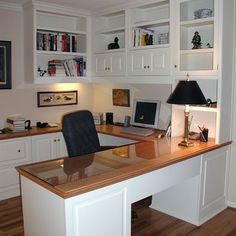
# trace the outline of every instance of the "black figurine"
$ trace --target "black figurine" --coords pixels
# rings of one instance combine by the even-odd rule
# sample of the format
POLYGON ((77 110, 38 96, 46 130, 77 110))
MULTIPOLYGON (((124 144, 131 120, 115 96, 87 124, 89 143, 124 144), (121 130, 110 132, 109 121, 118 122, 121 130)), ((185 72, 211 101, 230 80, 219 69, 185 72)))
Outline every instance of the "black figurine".
POLYGON ((193 49, 200 49, 202 44, 201 41, 201 35, 200 37, 199 32, 196 31, 194 34, 194 35, 191 42, 192 42, 193 46, 192 50, 193 49))
POLYGON ((119 41, 118 37, 115 37, 114 39, 114 43, 110 43, 108 46, 109 51, 111 49, 117 49, 121 47, 119 45, 118 42, 119 41))

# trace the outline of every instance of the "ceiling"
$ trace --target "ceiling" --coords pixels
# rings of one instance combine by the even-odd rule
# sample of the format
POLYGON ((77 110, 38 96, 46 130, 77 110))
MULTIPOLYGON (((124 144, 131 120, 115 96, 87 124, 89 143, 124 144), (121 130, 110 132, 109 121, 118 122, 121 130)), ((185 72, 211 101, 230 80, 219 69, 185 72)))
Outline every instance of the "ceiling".
MULTIPOLYGON (((134 0, 40 0, 40 2, 43 2, 57 4, 66 6, 74 8, 78 8, 86 10, 94 11, 98 11, 103 9, 112 7, 129 2, 134 2, 134 0)), ((12 4, 16 4, 20 5, 28 1, 29 0, 0 0, 0 2, 4 2, 12 4)))

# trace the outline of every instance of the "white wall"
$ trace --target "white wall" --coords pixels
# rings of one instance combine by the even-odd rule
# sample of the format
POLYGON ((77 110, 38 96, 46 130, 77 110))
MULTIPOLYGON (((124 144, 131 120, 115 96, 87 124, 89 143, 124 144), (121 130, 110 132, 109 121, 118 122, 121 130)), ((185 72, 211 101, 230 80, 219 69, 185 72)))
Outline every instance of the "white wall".
POLYGON ((148 85, 134 84, 131 85, 127 84, 93 84, 94 90, 94 110, 97 112, 103 112, 105 120, 105 112, 113 112, 114 118, 114 122, 123 122, 125 115, 132 115, 132 111, 133 103, 135 98, 150 99, 155 99, 161 101, 161 107, 159 124, 158 129, 166 129, 170 120, 171 112, 171 105, 167 104, 166 101, 171 92, 171 85, 166 85, 146 84, 148 85), (130 107, 113 106, 112 97, 112 89, 118 89, 116 88, 129 89, 130 91, 130 107))
POLYGON ((38 86, 36 85, 28 85, 24 84, 24 49, 23 45, 24 40, 23 12, 19 10, 10 9, 12 10, 2 8, 0 11, 0 40, 12 41, 12 90, 0 90, 0 128, 2 128, 5 124, 6 117, 11 114, 16 114, 20 113, 24 115, 26 119, 30 119, 34 124, 36 121, 59 122, 61 119, 61 115, 66 112, 78 109, 92 109, 93 105, 93 94, 92 85, 88 84, 59 84, 38 86), (59 90, 67 91, 70 90, 78 90, 78 105, 62 106, 59 107, 37 108, 37 91, 57 91, 59 90))

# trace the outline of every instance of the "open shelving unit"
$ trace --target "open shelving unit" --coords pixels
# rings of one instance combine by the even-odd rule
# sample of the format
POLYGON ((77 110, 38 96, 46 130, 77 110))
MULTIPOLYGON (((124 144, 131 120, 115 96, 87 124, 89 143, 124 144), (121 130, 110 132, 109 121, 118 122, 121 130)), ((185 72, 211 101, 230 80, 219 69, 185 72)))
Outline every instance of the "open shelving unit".
POLYGON ((64 83, 74 82, 82 77, 85 79, 86 77, 88 38, 87 34, 88 24, 88 19, 89 15, 81 14, 74 10, 69 8, 63 8, 57 5, 51 4, 47 5, 38 3, 29 3, 24 6, 25 36, 25 58, 32 66, 26 68, 28 78, 27 80, 34 83, 53 83, 58 80, 61 83, 66 82, 64 83))

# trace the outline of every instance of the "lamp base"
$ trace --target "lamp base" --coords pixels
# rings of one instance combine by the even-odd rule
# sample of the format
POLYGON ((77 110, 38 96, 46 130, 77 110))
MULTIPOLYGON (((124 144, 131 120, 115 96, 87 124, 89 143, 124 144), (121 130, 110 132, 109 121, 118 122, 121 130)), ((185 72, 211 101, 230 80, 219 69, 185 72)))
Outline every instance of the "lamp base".
POLYGON ((182 140, 184 141, 182 141, 178 144, 179 146, 190 147, 194 146, 194 143, 193 142, 182 140))

